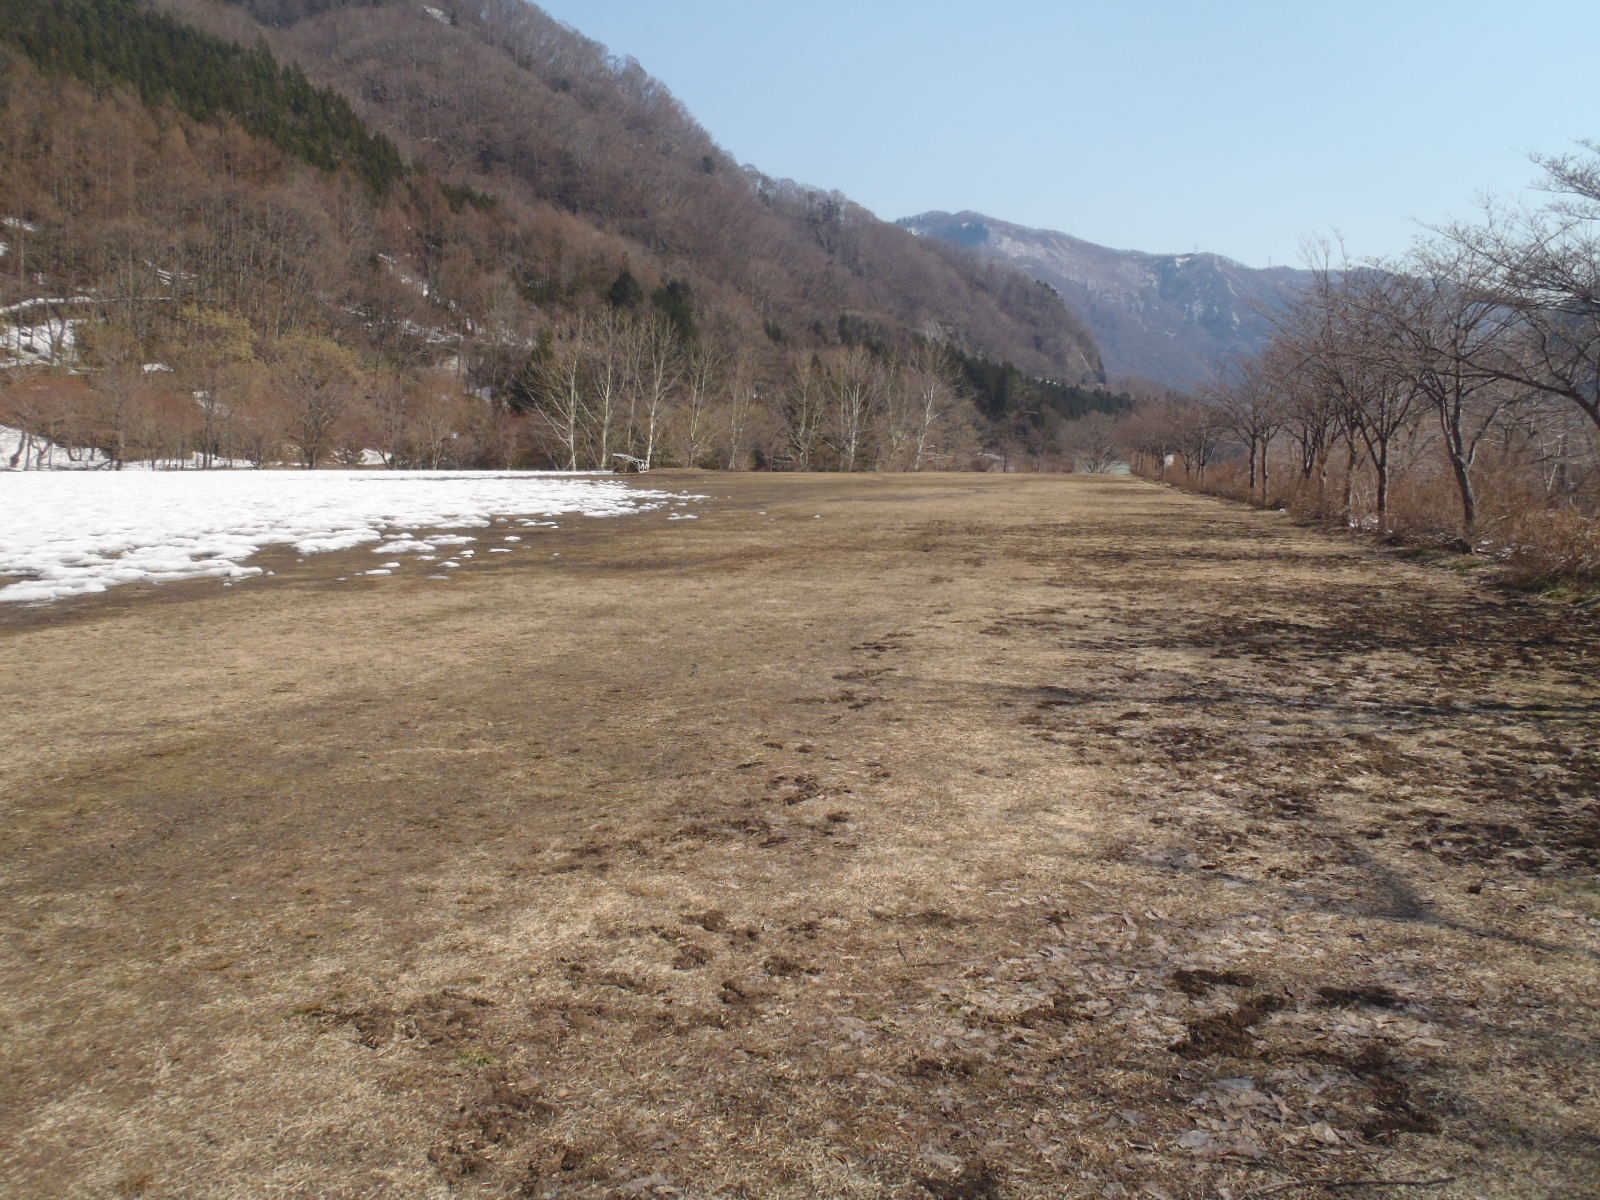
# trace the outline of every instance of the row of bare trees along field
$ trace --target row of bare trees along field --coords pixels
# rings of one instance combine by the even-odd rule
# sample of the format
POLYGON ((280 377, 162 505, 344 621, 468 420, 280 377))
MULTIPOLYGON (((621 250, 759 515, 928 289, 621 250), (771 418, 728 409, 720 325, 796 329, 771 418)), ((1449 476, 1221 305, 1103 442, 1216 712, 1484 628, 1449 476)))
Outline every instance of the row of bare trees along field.
POLYGON ((739 469, 770 466, 796 470, 927 470, 982 466, 975 411, 944 349, 925 343, 905 353, 874 353, 862 347, 788 352, 775 360, 679 339, 667 320, 620 309, 577 314, 551 325, 539 353, 525 358, 511 378, 522 405, 497 403, 450 370, 405 371, 372 364, 331 338, 305 333, 258 344, 244 321, 209 311, 184 310, 185 348, 169 362, 146 363, 141 346, 112 325, 87 324, 77 329, 94 371, 14 370, 0 392, 0 423, 25 431, 3 468, 28 469, 64 452, 120 465, 374 465, 428 469, 548 466, 572 470, 646 469, 664 465, 739 469))
POLYGON ((1145 473, 1374 531, 1513 558, 1533 579, 1600 575, 1600 198, 1600 148, 1585 155, 1541 157, 1548 202, 1534 211, 1491 205, 1480 221, 1443 226, 1399 261, 1339 262, 1321 247, 1312 287, 1279 318, 1273 345, 1256 358, 1230 365, 1202 395, 1148 402, 1120 423, 1090 423, 1078 431, 1080 461, 1127 451, 1145 473))

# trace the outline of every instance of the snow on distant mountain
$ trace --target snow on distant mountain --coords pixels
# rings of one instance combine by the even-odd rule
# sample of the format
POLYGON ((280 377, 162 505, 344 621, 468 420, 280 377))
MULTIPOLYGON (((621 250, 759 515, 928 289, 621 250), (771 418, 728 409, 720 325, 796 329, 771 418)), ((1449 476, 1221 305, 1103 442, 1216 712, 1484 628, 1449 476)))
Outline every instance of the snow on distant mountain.
POLYGON ((951 242, 1023 269, 1059 292, 1087 323, 1098 344, 1109 377, 1136 375, 1178 388, 1193 387, 1205 379, 1211 364, 1262 350, 1270 336, 1270 315, 1309 280, 1309 272, 1283 267, 1256 270, 1214 253, 1165 255, 1107 248, 1063 233, 1020 226, 968 211, 959 213, 930 212, 896 222, 915 235, 951 242))

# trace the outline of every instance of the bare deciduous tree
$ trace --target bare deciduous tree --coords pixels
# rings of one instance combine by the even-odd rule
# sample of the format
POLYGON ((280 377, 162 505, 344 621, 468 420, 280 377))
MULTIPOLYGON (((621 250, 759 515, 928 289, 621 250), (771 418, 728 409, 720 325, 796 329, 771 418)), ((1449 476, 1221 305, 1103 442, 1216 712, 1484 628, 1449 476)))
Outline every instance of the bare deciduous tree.
POLYGON ((1457 248, 1459 266, 1490 303, 1515 312, 1518 322, 1492 369, 1508 382, 1571 402, 1600 430, 1600 143, 1585 142, 1589 155, 1539 156, 1535 160, 1545 171, 1544 188, 1557 198, 1541 210, 1529 213, 1489 206, 1481 225, 1449 225, 1443 233, 1457 248))
POLYGON ((539 399, 534 414, 539 430, 557 449, 557 459, 566 470, 578 471, 580 449, 588 419, 588 409, 585 396, 585 379, 589 353, 589 324, 581 317, 554 326, 541 354, 530 360, 525 369, 524 388, 539 399))
POLYGON ((297 334, 280 340, 273 348, 273 374, 286 399, 289 415, 287 435, 305 468, 312 469, 333 449, 336 426, 354 397, 360 367, 353 351, 326 337, 312 334, 297 334))
POLYGON ((825 364, 825 374, 829 408, 824 440, 834 454, 837 468, 849 472, 857 470, 865 458, 865 445, 875 408, 881 403, 883 392, 882 373, 867 350, 857 345, 836 353, 825 364))

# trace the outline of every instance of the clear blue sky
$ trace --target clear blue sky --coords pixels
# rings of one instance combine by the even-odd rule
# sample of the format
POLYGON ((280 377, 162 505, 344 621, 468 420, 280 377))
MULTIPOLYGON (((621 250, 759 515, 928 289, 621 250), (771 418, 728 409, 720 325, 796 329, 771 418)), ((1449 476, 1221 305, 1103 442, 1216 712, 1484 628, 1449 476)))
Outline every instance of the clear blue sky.
POLYGON ((1298 262, 1302 238, 1339 233, 1357 258, 1401 252, 1423 222, 1470 216, 1484 191, 1517 198, 1537 174, 1526 153, 1572 151, 1579 138, 1600 138, 1600 100, 1593 60, 1600 43, 1600 0, 1345 0, 1338 4, 1130 0, 553 0, 541 7, 661 79, 727 151, 770 174, 841 191, 888 220, 932 209, 970 210, 1119 247, 1165 252, 1211 249, 1257 266, 1298 262))

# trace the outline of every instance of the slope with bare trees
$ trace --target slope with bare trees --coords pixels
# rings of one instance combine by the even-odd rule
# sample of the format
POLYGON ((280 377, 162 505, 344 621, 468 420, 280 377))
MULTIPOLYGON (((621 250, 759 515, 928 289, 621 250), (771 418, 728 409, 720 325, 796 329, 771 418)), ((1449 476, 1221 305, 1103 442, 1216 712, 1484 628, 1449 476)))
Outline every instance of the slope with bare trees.
POLYGON ((43 8, 47 33, 89 22, 105 32, 81 46, 61 34, 22 36, 34 0, 5 0, 12 20, 0 43, 0 217, 6 222, 0 284, 4 346, 0 422, 104 450, 112 460, 335 462, 375 449, 394 465, 610 464, 618 454, 652 464, 744 466, 793 462, 786 404, 792 376, 817 369, 832 418, 817 464, 860 469, 903 463, 964 466, 1003 423, 1038 424, 1038 412, 1007 412, 971 389, 912 422, 903 395, 936 362, 940 389, 962 389, 959 363, 981 360, 1096 391, 1101 369, 1093 343, 1058 297, 1019 274, 952 248, 924 244, 838 196, 734 164, 655 79, 519 0, 462 8, 380 3, 71 0, 43 8), (295 346, 338 346, 344 381, 306 412, 295 346), (276 92, 207 91, 232 70, 286 83, 276 92), (36 387, 33 379, 80 373, 88 390, 36 387), (331 114, 323 124, 296 125, 301 108, 331 114), (562 355, 583 367, 558 388, 562 355), (203 72, 161 66, 167 60, 209 64, 203 72), (43 395, 73 404, 39 415, 43 395))

